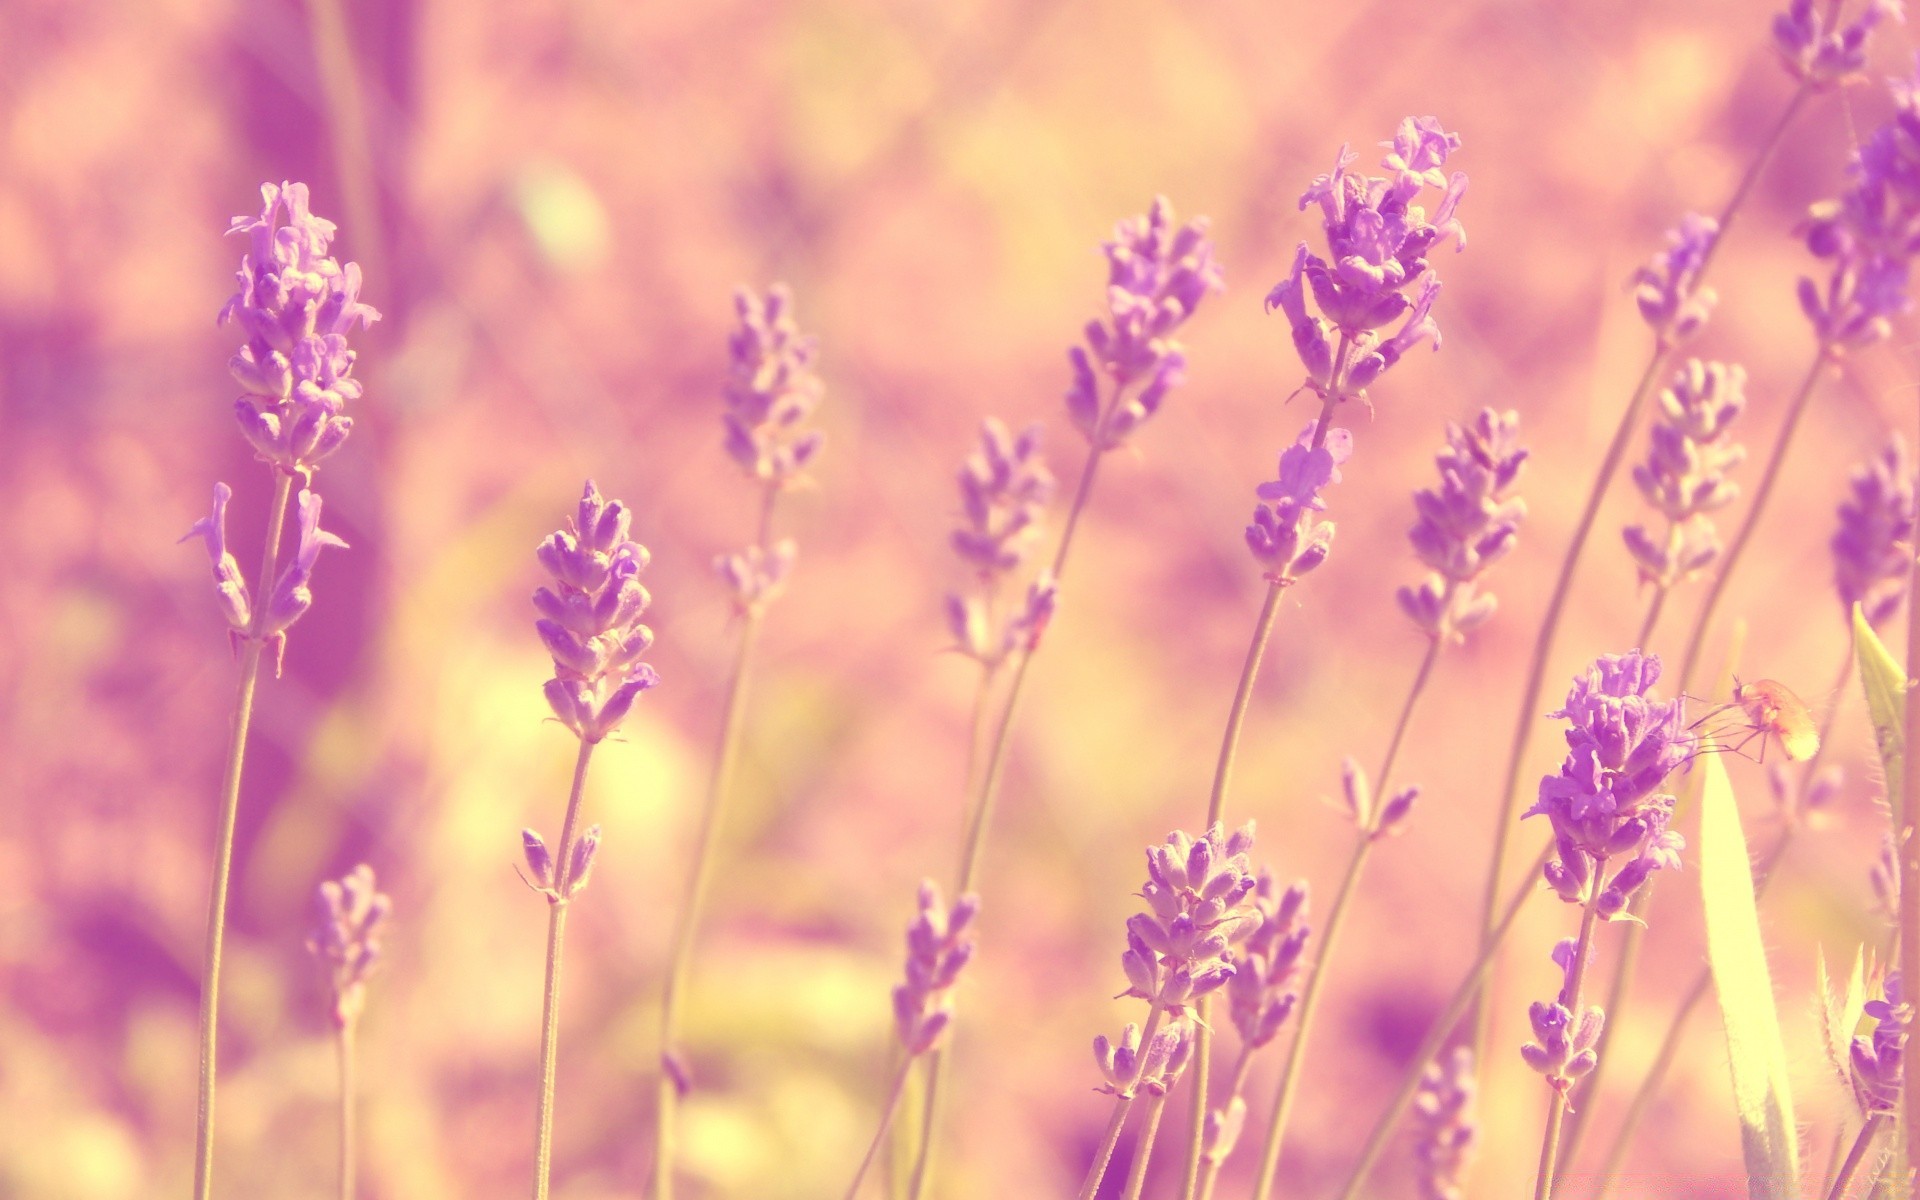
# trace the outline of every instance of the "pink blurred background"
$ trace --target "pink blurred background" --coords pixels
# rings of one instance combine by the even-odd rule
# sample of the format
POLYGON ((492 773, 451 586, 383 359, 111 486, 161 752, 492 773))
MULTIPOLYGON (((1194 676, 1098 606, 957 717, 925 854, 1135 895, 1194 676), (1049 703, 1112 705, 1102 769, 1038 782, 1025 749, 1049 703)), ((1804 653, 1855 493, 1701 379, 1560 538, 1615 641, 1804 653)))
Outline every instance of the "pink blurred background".
MULTIPOLYGON (((837 1196, 870 1135, 886 1070, 889 989, 917 879, 953 872, 972 669, 944 649, 938 597, 962 576, 945 548, 956 468, 982 415, 1046 422, 1055 471, 1070 481, 1083 448, 1062 417, 1066 347, 1101 301, 1100 239, 1157 193, 1210 218, 1230 286, 1188 326, 1189 384, 1103 473, 1022 715, 985 880, 980 955, 963 990, 940 1196, 1061 1195, 1077 1182, 1107 1112, 1086 1043, 1137 1016, 1116 963, 1146 843, 1198 820, 1261 584, 1239 541, 1255 486, 1310 415, 1283 322, 1260 305, 1313 225, 1294 200, 1345 141, 1370 152, 1406 114, 1434 113, 1465 137, 1467 253, 1442 257, 1444 353, 1414 355, 1381 383, 1332 506, 1337 546, 1283 612, 1244 747, 1233 815, 1259 820, 1260 855, 1329 898, 1350 831, 1333 805, 1341 754, 1374 764, 1423 646, 1391 598, 1417 572, 1403 535, 1446 419, 1512 406, 1533 448, 1522 542, 1490 580, 1502 611, 1443 667, 1400 762, 1426 794, 1408 833, 1376 856, 1309 1059, 1281 1194, 1318 1195, 1337 1182, 1473 943, 1494 804, 1535 624, 1599 454, 1647 352, 1624 282, 1685 210, 1718 208, 1790 94, 1756 4, 1070 4, 849 0, 661 5, 12 0, 0 13, 0 683, 0 1197, 97 1200, 180 1194, 191 1172, 195 1007, 215 792, 233 670, 197 546, 175 546, 220 478, 235 486, 231 538, 250 564, 269 489, 230 421, 232 331, 215 327, 241 247, 220 235, 265 179, 306 180, 387 319, 355 340, 367 389, 354 437, 321 475, 330 524, 353 548, 324 558, 280 680, 263 685, 241 816, 226 989, 217 1179, 227 1196, 320 1197, 332 1186, 332 1067, 320 973, 302 951, 313 885, 368 860, 396 908, 363 1028, 363 1197, 420 1200, 517 1194, 529 1173, 544 907, 513 878, 519 828, 557 825, 573 745, 540 699, 548 664, 531 628, 532 552, 590 477, 636 510, 664 682, 595 765, 588 810, 607 830, 594 884, 571 923, 554 1195, 572 1200, 639 1196, 649 1161, 658 982, 736 631, 709 560, 751 538, 755 496, 720 450, 719 397, 733 285, 789 281, 828 386, 818 487, 782 507, 802 562, 763 640, 738 798, 686 1030, 700 1085, 685 1113, 688 1196, 837 1196)), ((1841 715, 1832 758, 1850 769, 1832 830, 1804 841, 1764 908, 1814 1163, 1843 1104, 1813 1041, 1812 964, 1878 938, 1865 881, 1883 819, 1859 697, 1827 690, 1846 646, 1825 547, 1849 467, 1912 417, 1912 338, 1900 335, 1823 390, 1725 610, 1749 621, 1746 662, 1841 715)), ((1886 104, 1864 87, 1810 106, 1714 266, 1722 307, 1696 352, 1746 363, 1756 460, 1813 348, 1791 294, 1807 258, 1789 231, 1886 104)), ((1531 1175, 1545 1093, 1513 1053, 1572 911, 1542 898, 1523 917, 1504 982, 1477 1194, 1517 1195, 1531 1175)), ((1735 1194, 1741 1177, 1716 1016, 1707 1010, 1635 1156, 1659 1195, 1735 1194)), ((1633 1020, 1617 1030, 1596 1152, 1702 956, 1693 878, 1661 885, 1633 1020)), ((1641 510, 1625 481, 1604 510, 1546 686, 1553 703, 1578 665, 1631 639, 1642 609, 1617 529, 1641 510)), ((1760 770, 1731 761, 1756 846, 1773 837, 1760 770)), ((1677 655, 1698 589, 1676 599, 1649 649, 1677 655)), ((1554 766, 1559 737, 1542 721, 1527 779, 1554 766)), ((1393 1153, 1376 1194, 1410 1194, 1405 1153, 1393 1153)), ((1239 1195, 1259 1140, 1250 1132, 1220 1192, 1239 1195)), ((1255 1073, 1253 1123, 1263 1125, 1277 1053, 1255 1073)), ((1910 43, 1892 29, 1876 66, 1898 70, 1910 43)))

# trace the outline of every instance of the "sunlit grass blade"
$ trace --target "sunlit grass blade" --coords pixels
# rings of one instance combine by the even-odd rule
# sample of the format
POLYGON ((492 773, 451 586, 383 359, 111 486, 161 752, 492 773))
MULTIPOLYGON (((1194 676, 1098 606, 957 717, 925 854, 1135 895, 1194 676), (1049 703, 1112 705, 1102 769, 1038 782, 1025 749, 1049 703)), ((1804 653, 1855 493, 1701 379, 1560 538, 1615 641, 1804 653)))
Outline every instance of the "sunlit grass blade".
POLYGON ((1896 806, 1902 794, 1905 705, 1905 672, 1879 638, 1857 604, 1853 612, 1856 651, 1861 681, 1879 754, 1886 775, 1886 794, 1896 806))

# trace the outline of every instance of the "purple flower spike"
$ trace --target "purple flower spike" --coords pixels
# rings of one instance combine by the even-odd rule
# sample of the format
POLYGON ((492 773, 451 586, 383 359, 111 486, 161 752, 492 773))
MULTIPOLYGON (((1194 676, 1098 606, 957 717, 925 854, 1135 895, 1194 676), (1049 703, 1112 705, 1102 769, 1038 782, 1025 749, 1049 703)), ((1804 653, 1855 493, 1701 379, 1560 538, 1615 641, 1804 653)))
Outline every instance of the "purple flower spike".
POLYGON ((1013 653, 1031 649, 1052 613, 1056 592, 1045 574, 1032 584, 1026 605, 1010 614, 999 614, 995 600, 1004 583, 1022 568, 1040 535, 1042 512, 1054 493, 1055 481, 1040 451, 1041 426, 1034 424, 1015 437, 1000 420, 990 417, 983 421, 978 449, 967 458, 958 476, 962 516, 960 525, 950 534, 950 545, 976 579, 978 595, 949 594, 946 599, 947 624, 957 650, 993 669, 1013 653))
POLYGON ((1472 1048, 1458 1045, 1445 1058, 1430 1065, 1424 1072, 1414 1106, 1414 1118, 1418 1130, 1415 1150, 1420 1200, 1464 1200, 1466 1177, 1479 1141, 1475 1109, 1476 1083, 1472 1048))
POLYGON ((1326 560, 1336 528, 1331 522, 1319 521, 1316 515, 1327 508, 1320 489, 1341 480, 1339 468, 1352 456, 1352 432, 1337 428, 1329 430, 1321 447, 1311 446, 1317 423, 1308 424, 1294 444, 1280 454, 1276 480, 1257 486, 1256 494, 1264 503, 1258 505, 1244 535, 1249 549, 1269 580, 1288 586, 1326 560))
POLYGON ((918 898, 918 915, 908 927, 905 981, 892 991, 897 1033, 908 1056, 916 1057, 935 1049, 952 1020, 952 990, 975 950, 970 928, 980 905, 977 896, 969 892, 948 909, 944 904, 938 887, 931 881, 922 881, 918 898))
POLYGON ((311 213, 306 184, 262 185, 263 208, 259 217, 234 217, 229 233, 247 234, 250 243, 237 275, 239 289, 218 315, 221 323, 237 322, 248 339, 229 366, 246 393, 235 404, 242 431, 262 459, 291 474, 309 475, 316 464, 343 444, 352 424, 344 409, 362 396, 362 385, 350 375, 356 359, 346 335, 379 319, 379 312, 359 300, 361 273, 356 263, 340 264, 327 253, 337 227, 311 213))
POLYGON ((1431 571, 1419 585, 1400 588, 1396 596, 1400 607, 1429 637, 1458 642, 1492 615, 1496 605, 1494 595, 1477 590, 1481 574, 1512 547, 1527 510, 1523 501, 1511 494, 1528 452, 1518 443, 1518 413, 1484 409, 1469 426, 1448 422, 1446 447, 1435 457, 1440 475, 1440 487, 1420 490, 1413 495, 1418 521, 1407 533, 1418 557, 1431 571))
POLYGON ((1874 27, 1883 21, 1901 22, 1905 17, 1900 0, 1871 0, 1849 25, 1827 28, 1839 5, 1826 6, 1825 12, 1811 0, 1791 0, 1786 11, 1775 16, 1772 29, 1774 45, 1789 73, 1816 88, 1827 88, 1855 80, 1865 68, 1869 37, 1874 27))
POLYGON ((246 583, 236 560, 225 546, 225 513, 233 492, 225 483, 215 483, 212 513, 196 522, 180 542, 199 536, 204 542, 210 557, 217 601, 235 639, 236 649, 240 636, 248 629, 251 619, 251 605, 246 583))
POLYGON ((1349 172, 1356 157, 1343 146, 1330 173, 1317 177, 1300 199, 1300 208, 1319 207, 1327 246, 1326 257, 1312 253, 1305 242, 1299 246, 1290 275, 1269 292, 1265 306, 1287 316, 1294 345, 1308 373, 1304 386, 1326 399, 1366 399, 1365 388, 1423 340, 1440 347, 1440 331, 1430 312, 1440 289, 1425 256, 1450 240, 1464 250, 1466 238, 1456 211, 1468 185, 1464 174, 1443 169, 1462 141, 1431 116, 1404 119, 1381 164, 1391 177, 1366 177, 1349 172), (1441 191, 1431 215, 1416 201, 1428 187, 1441 191), (1336 361, 1336 344, 1346 346, 1346 360, 1336 361))
POLYGON ((1691 338, 1705 325, 1717 300, 1717 293, 1697 282, 1719 233, 1718 221, 1698 213, 1685 216, 1678 227, 1668 234, 1668 249, 1656 254, 1649 265, 1641 268, 1634 277, 1636 301, 1643 317, 1663 346, 1675 346, 1691 338))
POLYGON ((793 316, 792 295, 784 284, 775 284, 761 297, 744 288, 735 291, 735 304, 739 325, 729 338, 730 366, 724 392, 727 408, 723 416, 728 454, 750 475, 773 486, 786 487, 796 482, 822 445, 823 434, 807 426, 825 391, 815 369, 817 339, 801 334, 793 316))
POLYGON ((1642 495, 1666 520, 1665 534, 1658 536, 1641 523, 1627 527, 1622 534, 1643 581, 1667 589, 1694 578, 1717 559, 1721 548, 1709 514, 1736 499, 1740 489, 1728 476, 1745 458, 1745 448, 1733 439, 1731 425, 1745 408, 1745 370, 1739 366, 1690 359, 1660 396, 1660 414, 1650 429, 1647 459, 1633 468, 1633 478, 1642 495))
POLYGON ((1073 376, 1066 398, 1070 420, 1099 452, 1115 448, 1156 413, 1168 393, 1183 381, 1184 354, 1173 334, 1190 318, 1206 295, 1224 288, 1220 266, 1214 261, 1205 218, 1178 225, 1172 206, 1164 197, 1156 198, 1147 214, 1119 222, 1113 238, 1102 246, 1108 260, 1107 314, 1085 326, 1086 346, 1069 350, 1073 376), (1110 389, 1110 400, 1102 403, 1102 378, 1110 389))
POLYGON ((1850 1079, 1855 1099, 1862 1116, 1891 1113, 1897 1110, 1903 1071, 1904 1047, 1914 1007, 1903 999, 1901 975, 1893 971, 1885 978, 1881 997, 1865 1003, 1864 1014, 1877 1022, 1871 1035, 1853 1037, 1850 1049, 1850 1079))
POLYGON ((390 899, 376 890, 373 869, 362 863, 338 881, 329 880, 319 885, 316 895, 318 922, 306 948, 328 968, 332 995, 332 1017, 337 1027, 345 1029, 357 1019, 363 1009, 366 982, 372 975, 380 954, 380 928, 390 910, 390 899))
POLYGON ((640 659, 652 645, 653 633, 641 620, 651 598, 636 577, 651 558, 645 547, 627 538, 631 515, 620 501, 605 501, 589 479, 571 529, 553 533, 538 547, 537 558, 551 577, 551 585, 538 588, 532 600, 540 615, 535 628, 553 658, 555 675, 543 688, 555 715, 585 742, 600 742, 619 725, 640 693, 659 683, 654 669, 640 659))
POLYGON ((1835 562, 1835 585, 1843 606, 1849 610, 1858 603, 1869 623, 1877 628, 1896 613, 1907 592, 1916 516, 1915 467, 1902 438, 1895 434, 1872 462, 1859 467, 1852 473, 1849 498, 1839 507, 1839 528, 1830 542, 1835 562))
POLYGON ((1270 871, 1261 869, 1251 901, 1259 922, 1241 944, 1227 991, 1232 1021, 1246 1047, 1254 1050, 1274 1040, 1297 1005, 1297 984, 1311 930, 1307 922, 1307 887, 1302 881, 1280 891, 1270 871))

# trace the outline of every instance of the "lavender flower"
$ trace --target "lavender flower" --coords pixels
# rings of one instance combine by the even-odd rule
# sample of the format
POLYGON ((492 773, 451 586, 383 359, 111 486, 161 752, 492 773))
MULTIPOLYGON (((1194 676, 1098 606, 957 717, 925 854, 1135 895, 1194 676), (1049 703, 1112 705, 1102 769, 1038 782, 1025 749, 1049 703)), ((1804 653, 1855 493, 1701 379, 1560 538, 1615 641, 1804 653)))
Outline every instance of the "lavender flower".
POLYGON ((1598 1047, 1606 1018, 1598 1006, 1585 1006, 1576 1019, 1571 1009, 1574 1002, 1571 991, 1578 951, 1576 939, 1564 939, 1552 950, 1552 959, 1561 968, 1563 983, 1555 1002, 1532 1002, 1528 1015, 1535 1041, 1522 1045, 1521 1054, 1528 1066, 1545 1077, 1554 1090, 1564 1096, 1580 1078, 1591 1072, 1598 1062, 1598 1047))
POLYGON ((1855 1036, 1850 1043, 1850 1079, 1857 1104, 1863 1116, 1894 1113, 1898 1106, 1903 1067, 1904 1046, 1913 1011, 1912 1004, 1903 1001, 1900 974, 1893 971, 1884 980, 1881 998, 1866 1002, 1864 1013, 1878 1022, 1870 1036, 1855 1036))
POLYGON ((231 487, 218 481, 214 486, 214 499, 211 515, 198 520, 178 542, 184 542, 195 537, 202 538, 210 557, 217 601, 230 629, 230 635, 236 653, 251 624, 251 604, 246 582, 237 561, 227 548, 225 530, 225 513, 232 496, 231 487))
POLYGON ((1467 1046, 1456 1046, 1445 1059, 1427 1066, 1413 1108, 1418 1131, 1415 1152, 1418 1163, 1418 1181, 1422 1200, 1464 1200, 1466 1178, 1478 1141, 1475 1111, 1476 1087, 1473 1051, 1467 1046))
POLYGON ((1650 264, 1639 269, 1634 278, 1636 304, 1662 347, 1673 347, 1691 338, 1705 325, 1718 298, 1713 288, 1699 286, 1699 278, 1719 234, 1719 222, 1703 214, 1689 213, 1668 236, 1668 248, 1656 254, 1650 264))
POLYGON ((1828 5, 1825 12, 1811 0, 1791 0, 1786 11, 1775 16, 1772 28, 1774 46, 1787 70, 1798 80, 1820 89, 1850 82, 1865 70, 1869 34, 1883 19, 1899 23, 1905 18, 1900 0, 1871 0, 1852 22, 1842 27, 1837 23, 1838 3, 1828 5))
POLYGON ((1731 425, 1745 408, 1745 370, 1736 365, 1690 359, 1660 396, 1660 416, 1650 428, 1647 460, 1633 468, 1633 479, 1645 499, 1668 520, 1665 537, 1656 537, 1644 524, 1629 525, 1622 534, 1642 580, 1667 590, 1698 575, 1717 559, 1721 548, 1709 514, 1736 499, 1740 491, 1727 475, 1745 459, 1745 448, 1732 440, 1731 425))
POLYGON ((1497 604, 1492 594, 1477 591, 1477 581, 1487 568, 1511 549, 1527 510, 1523 501, 1510 494, 1529 452, 1518 445, 1518 413, 1483 409, 1470 425, 1446 424, 1447 445, 1436 457, 1441 485, 1414 493, 1417 520, 1408 535, 1416 554, 1431 572, 1418 586, 1398 589, 1397 600, 1403 611, 1430 637, 1458 642, 1492 615, 1497 604))
POLYGON ((329 880, 319 885, 316 894, 318 924, 307 942, 307 949, 328 968, 332 999, 332 1018, 339 1029, 355 1022, 364 1005, 365 986, 380 956, 379 930, 390 910, 390 898, 376 890, 373 869, 362 863, 337 881, 329 880))
POLYGON ((1848 610, 1858 603, 1869 623, 1877 627, 1895 614, 1905 596, 1912 559, 1916 510, 1914 465, 1903 440, 1896 433, 1872 462, 1857 467, 1850 479, 1851 496, 1839 507, 1839 528, 1830 543, 1835 561, 1835 583, 1842 605, 1848 610))
POLYGON ((551 905, 573 898, 583 891, 588 882, 602 838, 602 828, 596 824, 588 828, 572 845, 564 878, 556 876, 552 856, 540 835, 532 829, 522 830, 523 851, 528 873, 524 876, 530 887, 546 896, 551 905))
POLYGON ((630 513, 621 502, 603 500, 592 481, 588 480, 571 531, 556 531, 541 544, 536 556, 552 578, 552 587, 540 587, 532 599, 541 616, 535 626, 553 658, 555 674, 544 689, 555 715, 585 742, 601 741, 619 725, 640 693, 659 682, 655 670, 639 659, 652 644, 652 631, 640 621, 651 598, 637 577, 651 558, 645 547, 629 539, 630 513))
POLYGON ((1094 1055, 1105 1081, 1096 1091, 1109 1095, 1130 1097, 1142 1091, 1152 1095, 1166 1095, 1178 1081, 1191 1057, 1193 1046, 1193 1031, 1189 1020, 1178 1019, 1162 1025, 1143 1054, 1139 1048, 1140 1028, 1133 1024, 1127 1025, 1118 1044, 1111 1044, 1103 1034, 1094 1039, 1094 1055))
POLYGON ((1307 886, 1299 881, 1280 892, 1270 871, 1261 869, 1251 902, 1260 920, 1241 945, 1232 978, 1226 983, 1232 1021, 1248 1051, 1271 1043, 1293 1011, 1298 999, 1294 988, 1311 931, 1307 921, 1307 886))
POLYGON ((1265 302, 1269 311, 1279 307, 1289 320, 1293 342, 1309 374, 1303 386, 1329 401, 1352 398, 1366 401, 1365 388, 1421 341, 1431 339, 1437 351, 1441 334, 1430 313, 1440 288, 1425 256, 1451 239, 1463 250, 1466 238, 1455 212, 1468 184, 1464 173, 1445 174, 1443 167, 1462 139, 1443 130, 1435 117, 1407 118, 1401 123, 1381 164, 1390 174, 1387 178, 1357 176, 1347 171, 1356 158, 1343 144, 1331 173, 1316 178, 1299 200, 1301 209, 1318 204, 1328 248, 1324 258, 1299 244, 1290 276, 1272 289, 1265 302), (1415 201, 1425 188, 1444 189, 1431 219, 1415 201), (1310 291, 1319 315, 1310 315, 1306 301, 1310 291), (1398 321, 1399 329, 1383 337, 1383 328, 1398 321))
POLYGON ((362 276, 357 263, 340 264, 326 253, 337 229, 333 223, 311 214, 306 184, 262 185, 263 208, 259 217, 234 217, 229 232, 249 234, 250 244, 237 275, 239 289, 218 315, 221 324, 237 320, 248 340, 229 366, 246 393, 235 402, 241 430, 262 459, 291 474, 307 477, 320 460, 340 448, 353 425, 344 408, 363 394, 360 382, 350 376, 356 358, 346 340, 356 323, 365 328, 381 314, 358 299, 362 276))
MULTIPOLYGON (((273 652, 276 677, 280 673, 287 629, 312 605, 311 577, 320 549, 327 547, 347 548, 347 542, 319 527, 322 502, 318 494, 303 488, 296 498, 298 535, 293 560, 277 579, 269 595, 258 635, 273 652)), ((197 522, 180 541, 195 537, 203 538, 212 561, 216 592, 236 652, 241 643, 256 633, 252 627, 253 612, 247 586, 231 553, 226 549, 224 522, 231 491, 225 484, 216 484, 213 513, 197 522)))
POLYGON ((966 461, 958 475, 964 522, 950 534, 954 552, 972 569, 980 588, 977 597, 950 592, 945 601, 948 628, 959 650, 992 668, 1016 651, 1031 647, 1052 611, 1056 593, 1046 574, 1030 589, 1024 606, 995 622, 995 598, 1004 580, 1018 571, 1031 552, 1040 531, 1040 515, 1056 486, 1040 452, 1041 427, 1036 423, 1014 438, 999 420, 989 417, 982 424, 979 447, 966 461))
POLYGON ((1911 258, 1920 248, 1920 79, 1888 81, 1896 112, 1859 147, 1848 170, 1848 186, 1840 199, 1814 204, 1802 229, 1810 253, 1832 264, 1825 285, 1803 276, 1798 287, 1799 300, 1828 356, 1837 356, 1886 338, 1892 319, 1910 310, 1909 275, 1911 258))
POLYGON ((1364 772, 1352 758, 1345 758, 1342 767, 1342 782, 1344 799, 1348 812, 1356 827, 1368 841, 1373 841, 1398 833, 1419 795, 1418 787, 1405 787, 1383 803, 1377 803, 1364 772))
POLYGON ((969 893, 959 898, 950 909, 944 906, 938 887, 931 880, 921 882, 918 897, 919 914, 906 930, 907 953, 904 982, 894 988, 892 996, 897 1032, 909 1057, 925 1054, 938 1045, 952 1019, 951 993, 961 971, 970 960, 974 949, 970 928, 979 907, 978 895, 969 893))
POLYGON ((1327 507, 1319 491, 1342 478, 1339 469, 1352 455, 1352 435, 1347 429, 1330 429, 1319 448, 1312 445, 1318 422, 1307 425, 1295 443, 1280 454, 1276 480, 1259 485, 1255 493, 1261 501, 1245 531, 1247 546, 1268 580, 1286 587, 1321 564, 1329 554, 1335 531, 1333 523, 1316 519, 1327 507))
POLYGON ((1085 328, 1086 346, 1069 350, 1073 379, 1066 397, 1069 418, 1097 452, 1115 448, 1156 413, 1169 391, 1184 381, 1185 351, 1173 335, 1209 293, 1224 288, 1220 267, 1214 262, 1204 217, 1178 227, 1170 201, 1157 196, 1147 214, 1120 222, 1112 239, 1102 245, 1109 264, 1106 317, 1090 321, 1085 328), (1102 378, 1112 394, 1103 400, 1102 378))
POLYGON ((1585 903, 1597 886, 1599 914, 1610 920, 1621 916, 1630 900, 1655 869, 1678 868, 1682 837, 1667 828, 1674 797, 1655 793, 1669 774, 1688 760, 1694 742, 1684 723, 1684 700, 1658 701, 1648 693, 1660 674, 1659 658, 1635 652, 1602 656, 1576 678, 1563 709, 1548 715, 1569 721, 1569 752, 1558 773, 1542 779, 1537 802, 1522 816, 1545 815, 1553 827, 1558 857, 1545 866, 1545 879, 1565 902, 1585 903), (1608 881, 1599 877, 1608 858, 1632 856, 1608 881))
POLYGON ((727 453, 749 474, 771 486, 786 487, 794 483, 822 445, 823 434, 806 426, 825 390, 814 370, 816 339, 801 334, 793 318, 791 293, 784 285, 775 284, 760 298, 744 287, 735 292, 735 306, 740 325, 729 338, 730 365, 724 391, 727 408, 724 417, 727 453))
POLYGON ((1246 857, 1254 841, 1251 823, 1226 836, 1217 823, 1199 840, 1177 831, 1147 853, 1149 879, 1140 892, 1150 909, 1127 920, 1128 948, 1121 961, 1131 987, 1123 995, 1139 997, 1170 1013, 1182 1013, 1191 1002, 1225 984, 1235 972, 1230 946, 1246 939, 1264 922, 1251 897, 1258 885, 1246 857))

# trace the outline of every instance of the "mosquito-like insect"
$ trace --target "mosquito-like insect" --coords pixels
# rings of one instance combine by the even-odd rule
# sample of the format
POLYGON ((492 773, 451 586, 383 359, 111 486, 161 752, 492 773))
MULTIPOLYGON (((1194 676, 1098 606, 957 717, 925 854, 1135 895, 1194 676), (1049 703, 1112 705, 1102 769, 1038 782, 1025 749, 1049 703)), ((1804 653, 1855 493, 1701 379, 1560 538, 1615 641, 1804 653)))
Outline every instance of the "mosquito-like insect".
POLYGON ((1792 690, 1776 680, 1763 679, 1743 684, 1736 676, 1731 702, 1714 707, 1689 728, 1695 728, 1721 714, 1736 710, 1741 714, 1728 724, 1707 732, 1717 741, 1725 734, 1744 735, 1736 743, 1719 747, 1728 752, 1739 753, 1756 738, 1762 740, 1759 761, 1763 761, 1768 740, 1777 740, 1789 761, 1804 761, 1818 752, 1820 741, 1816 724, 1808 707, 1792 690))

